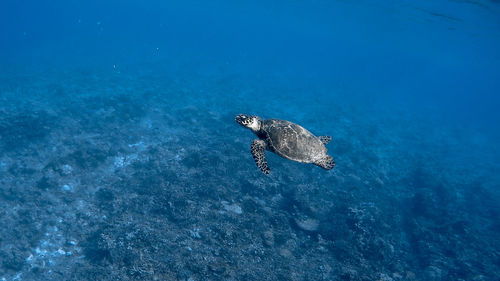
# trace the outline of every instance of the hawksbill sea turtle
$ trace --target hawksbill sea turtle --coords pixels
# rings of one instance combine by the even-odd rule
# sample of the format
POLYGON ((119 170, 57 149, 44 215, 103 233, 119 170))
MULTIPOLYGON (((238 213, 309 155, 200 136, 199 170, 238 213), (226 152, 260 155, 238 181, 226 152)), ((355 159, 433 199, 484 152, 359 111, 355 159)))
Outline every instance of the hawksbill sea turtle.
POLYGON ((335 165, 333 158, 327 154, 327 148, 324 146, 331 141, 331 136, 316 136, 306 129, 299 125, 288 121, 275 119, 268 119, 264 120, 257 116, 240 114, 235 117, 236 122, 252 131, 259 138, 252 141, 251 148, 251 152, 258 168, 266 175, 270 173, 265 154, 265 149, 273 152, 284 158, 303 163, 312 163, 327 170, 333 169, 335 165))

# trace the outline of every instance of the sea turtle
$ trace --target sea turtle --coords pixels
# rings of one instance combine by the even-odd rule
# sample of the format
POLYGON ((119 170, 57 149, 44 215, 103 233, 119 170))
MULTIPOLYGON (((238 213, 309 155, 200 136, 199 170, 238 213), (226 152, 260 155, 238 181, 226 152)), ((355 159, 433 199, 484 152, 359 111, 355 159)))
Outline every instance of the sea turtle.
POLYGON ((269 174, 270 172, 265 155, 266 149, 279 155, 287 159, 304 163, 312 163, 327 170, 332 169, 335 165, 333 158, 327 154, 327 150, 325 145, 331 141, 331 136, 316 136, 301 126, 288 121, 275 119, 268 119, 264 120, 257 116, 252 116, 240 114, 235 117, 236 122, 245 127, 250 129, 259 138, 252 141, 251 148, 251 152, 258 168, 265 174, 269 174))

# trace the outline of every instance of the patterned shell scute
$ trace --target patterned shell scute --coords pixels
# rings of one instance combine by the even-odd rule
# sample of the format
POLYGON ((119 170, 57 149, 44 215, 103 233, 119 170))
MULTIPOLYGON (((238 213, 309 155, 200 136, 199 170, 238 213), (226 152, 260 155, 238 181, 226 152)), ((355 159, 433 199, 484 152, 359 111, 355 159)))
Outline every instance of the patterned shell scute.
POLYGON ((288 121, 273 119, 266 119, 263 124, 263 129, 266 133, 265 140, 268 145, 270 150, 286 158, 299 162, 312 163, 326 155, 326 148, 320 140, 310 132, 304 128, 288 121))

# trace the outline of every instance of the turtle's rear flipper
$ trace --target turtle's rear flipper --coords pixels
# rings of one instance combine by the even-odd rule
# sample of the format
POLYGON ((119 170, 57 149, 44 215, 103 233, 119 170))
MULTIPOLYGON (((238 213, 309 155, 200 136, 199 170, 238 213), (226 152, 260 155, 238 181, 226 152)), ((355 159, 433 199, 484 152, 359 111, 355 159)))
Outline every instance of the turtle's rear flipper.
POLYGON ((251 152, 258 168, 266 175, 270 173, 270 170, 268 166, 265 154, 266 144, 263 140, 257 139, 256 139, 252 141, 251 148, 251 152))
POLYGON ((328 156, 325 157, 314 163, 316 165, 323 168, 323 169, 330 170, 334 168, 335 164, 335 163, 332 157, 328 155, 328 156))
POLYGON ((332 140, 331 136, 319 136, 320 141, 325 145, 327 144, 332 140))

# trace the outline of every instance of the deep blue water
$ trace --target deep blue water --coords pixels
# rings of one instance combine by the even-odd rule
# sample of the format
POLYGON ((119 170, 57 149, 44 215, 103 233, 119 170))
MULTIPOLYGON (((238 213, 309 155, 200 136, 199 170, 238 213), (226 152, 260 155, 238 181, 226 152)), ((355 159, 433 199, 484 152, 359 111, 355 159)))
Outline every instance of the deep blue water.
POLYGON ((500 113, 500 2, 491 0, 387 1, 45 1, 2 1, 0 5, 0 280, 500 280, 500 113), (316 135, 333 136, 327 147, 337 165, 330 172, 313 165, 293 162, 267 151, 270 175, 259 172, 250 153, 250 143, 257 137, 233 120, 240 113, 287 120, 300 124, 316 135))

